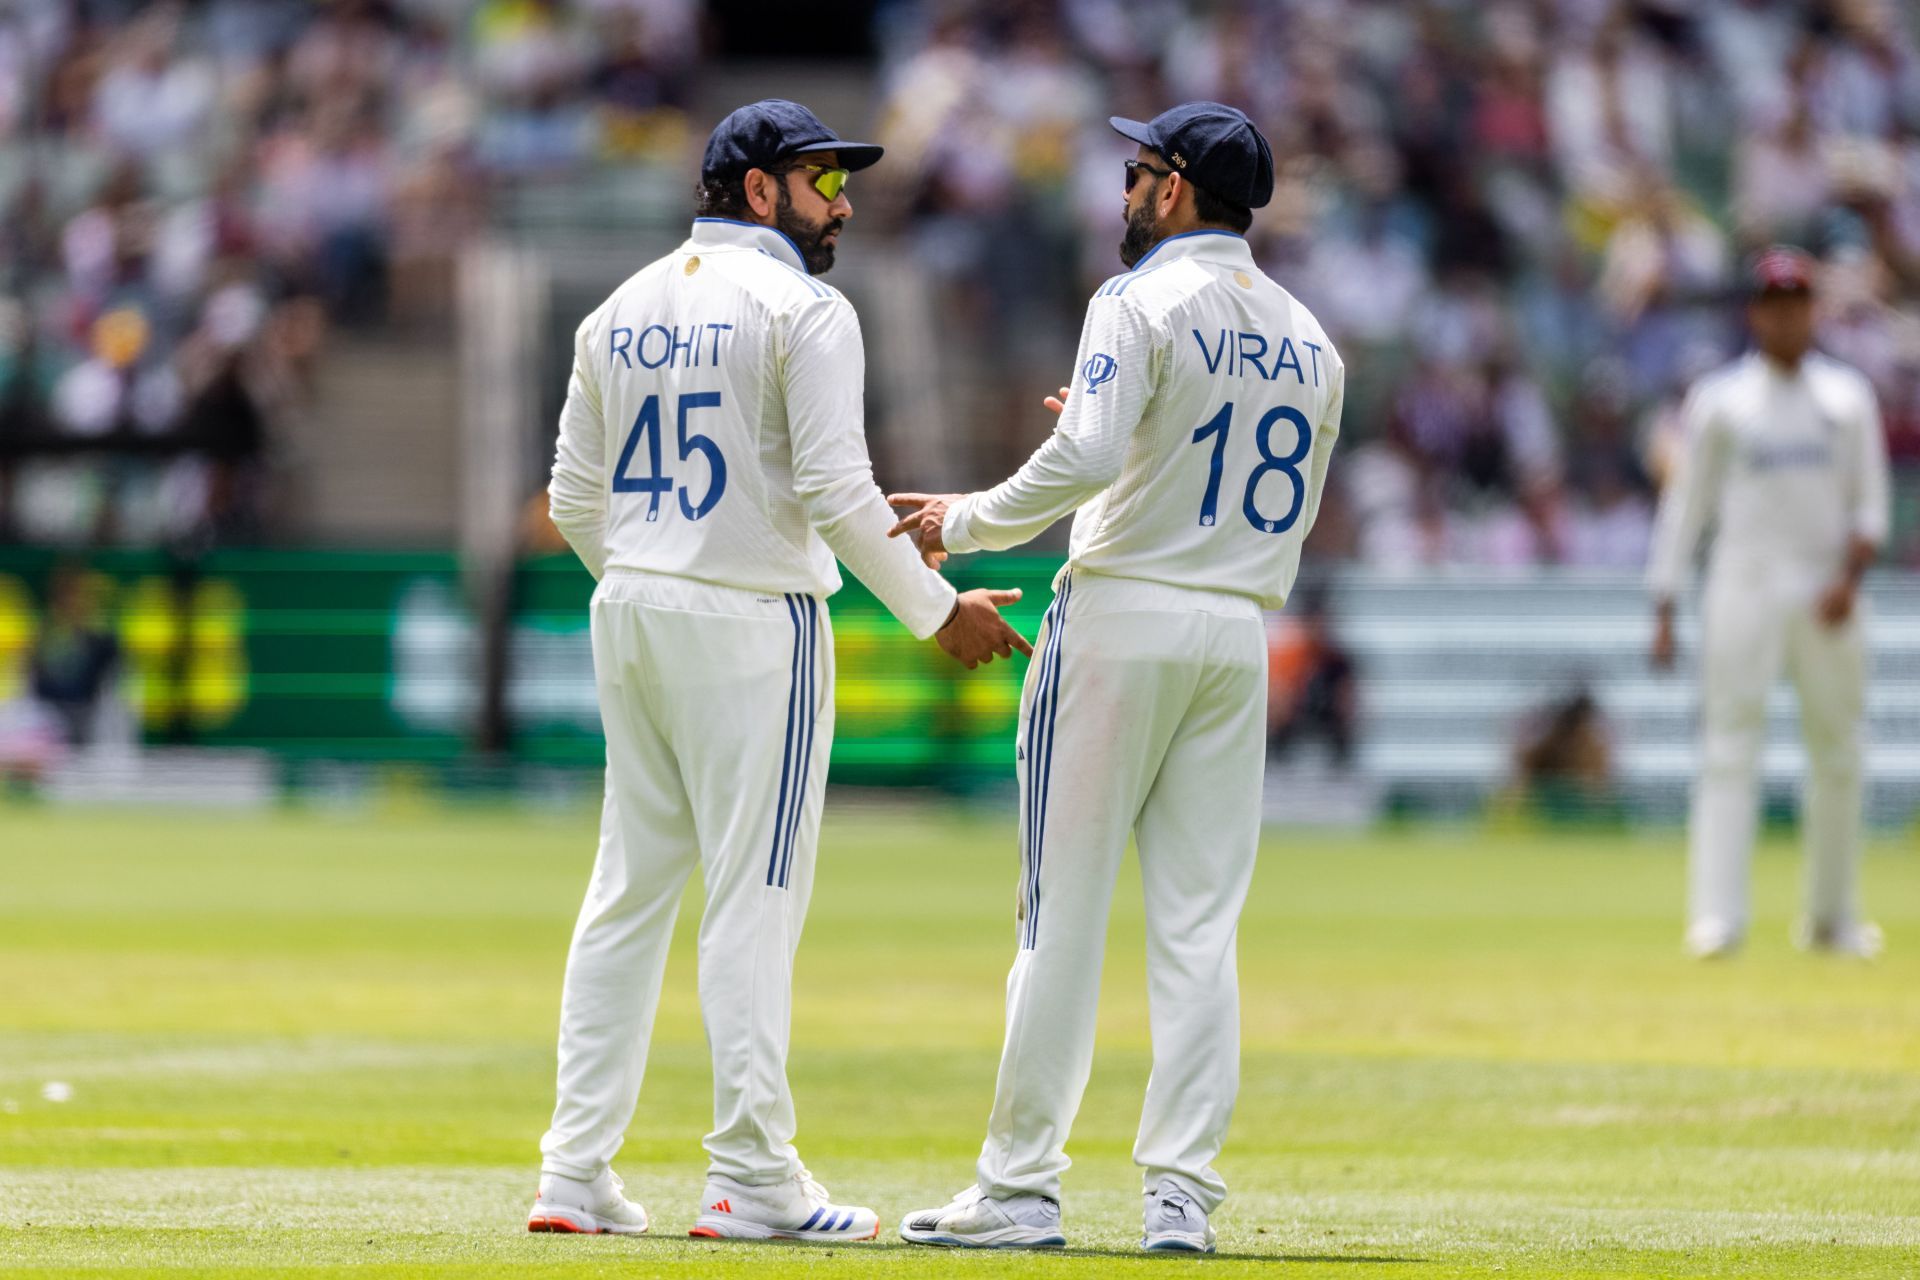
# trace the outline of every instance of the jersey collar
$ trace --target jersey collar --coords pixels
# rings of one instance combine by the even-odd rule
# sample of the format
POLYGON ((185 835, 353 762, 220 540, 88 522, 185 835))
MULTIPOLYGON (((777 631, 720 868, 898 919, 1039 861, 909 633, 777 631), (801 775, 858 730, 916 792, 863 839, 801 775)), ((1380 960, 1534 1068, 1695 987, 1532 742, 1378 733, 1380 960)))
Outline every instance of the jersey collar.
POLYGON ((694 243, 707 246, 728 246, 761 250, 805 274, 809 274, 804 258, 796 243, 784 233, 773 227, 731 219, 715 217, 698 217, 693 220, 691 239, 694 243))
POLYGON ((1251 267, 1253 261, 1250 247, 1244 236, 1224 230, 1200 229, 1167 237, 1154 246, 1132 269, 1136 273, 1151 266, 1158 266, 1179 258, 1202 258, 1251 267))

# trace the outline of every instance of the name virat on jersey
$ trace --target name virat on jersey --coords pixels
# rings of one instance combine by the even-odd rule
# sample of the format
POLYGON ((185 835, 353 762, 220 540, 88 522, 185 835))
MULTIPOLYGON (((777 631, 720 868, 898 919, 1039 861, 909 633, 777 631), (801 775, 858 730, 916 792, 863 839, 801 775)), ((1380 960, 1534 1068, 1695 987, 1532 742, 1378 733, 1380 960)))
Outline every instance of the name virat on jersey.
POLYGON ((1302 341, 1297 349, 1291 337, 1282 337, 1279 346, 1269 355, 1270 343, 1261 333, 1221 328, 1210 341, 1198 328, 1190 331, 1210 374, 1224 373, 1230 377, 1256 376, 1269 382, 1278 380, 1283 372, 1290 370, 1300 386, 1307 385, 1310 370, 1312 386, 1321 386, 1321 344, 1302 341), (1303 366, 1299 354, 1302 349, 1308 353, 1307 365, 1303 366))

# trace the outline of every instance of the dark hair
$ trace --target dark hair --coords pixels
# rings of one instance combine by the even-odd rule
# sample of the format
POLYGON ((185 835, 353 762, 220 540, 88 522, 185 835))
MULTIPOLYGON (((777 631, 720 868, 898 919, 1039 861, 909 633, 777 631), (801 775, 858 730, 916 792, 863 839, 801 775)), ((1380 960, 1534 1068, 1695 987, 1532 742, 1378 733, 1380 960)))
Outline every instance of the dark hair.
MULTIPOLYGON (((744 221, 751 219, 744 189, 746 170, 736 175, 708 182, 703 180, 695 185, 695 215, 701 217, 721 217, 744 221)), ((779 178, 793 171, 795 157, 788 153, 765 166, 754 166, 774 177, 779 178)))
POLYGON ((699 217, 718 217, 745 221, 749 212, 744 191, 744 174, 725 178, 697 182, 695 190, 695 215, 699 217))
POLYGON ((1252 224, 1252 211, 1248 208, 1222 199, 1197 184, 1190 184, 1194 195, 1196 219, 1204 224, 1223 226, 1237 233, 1244 234, 1252 224))

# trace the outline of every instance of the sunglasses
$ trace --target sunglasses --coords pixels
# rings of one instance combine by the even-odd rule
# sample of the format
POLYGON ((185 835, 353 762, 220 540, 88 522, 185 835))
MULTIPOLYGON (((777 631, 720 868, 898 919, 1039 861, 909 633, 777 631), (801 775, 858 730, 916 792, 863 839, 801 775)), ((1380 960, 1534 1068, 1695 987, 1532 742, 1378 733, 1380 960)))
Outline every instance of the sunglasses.
POLYGON ((839 197, 850 177, 851 171, 845 168, 829 168, 825 166, 808 164, 798 164, 791 167, 783 172, 805 171, 816 174, 811 185, 830 203, 839 197))
POLYGON ((1126 169, 1125 192, 1130 193, 1136 184, 1142 171, 1164 178, 1172 175, 1172 170, 1157 168, 1137 159, 1128 159, 1123 162, 1126 169))

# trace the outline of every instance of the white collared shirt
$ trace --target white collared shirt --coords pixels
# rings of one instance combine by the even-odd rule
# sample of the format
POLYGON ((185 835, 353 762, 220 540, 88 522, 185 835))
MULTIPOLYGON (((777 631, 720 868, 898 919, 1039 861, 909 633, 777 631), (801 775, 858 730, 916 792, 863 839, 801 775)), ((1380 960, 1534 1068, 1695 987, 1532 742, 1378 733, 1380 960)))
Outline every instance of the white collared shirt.
POLYGON ((1129 272, 1106 282, 1089 303, 1067 404, 1054 433, 1010 480, 952 505, 942 537, 949 551, 1002 550, 1028 541, 1068 512, 1075 512, 1069 562, 1096 572, 1250 596, 1270 609, 1282 605, 1297 574, 1301 546, 1317 515, 1343 404, 1344 365, 1311 312, 1257 268, 1244 237, 1203 230, 1164 239, 1129 272))
POLYGON ((1842 569, 1853 535, 1878 546, 1887 536, 1890 500, 1885 440, 1875 393, 1862 373, 1824 355, 1809 352, 1789 374, 1754 351, 1703 377, 1690 391, 1683 413, 1685 440, 1677 468, 1662 496, 1646 579, 1655 597, 1670 600, 1685 584, 1700 537, 1709 522, 1715 524, 1713 566, 1757 571, 1802 596, 1826 587, 1842 569))
POLYGON ((837 555, 915 635, 925 639, 942 625, 954 607, 955 589, 923 564, 908 541, 885 536, 895 519, 874 482, 864 435, 864 356, 858 318, 843 294, 808 275, 797 246, 773 227, 701 217, 686 243, 627 279, 576 331, 574 364, 549 489, 552 520, 597 578, 609 567, 680 576, 748 590, 829 595, 840 588, 837 555))

